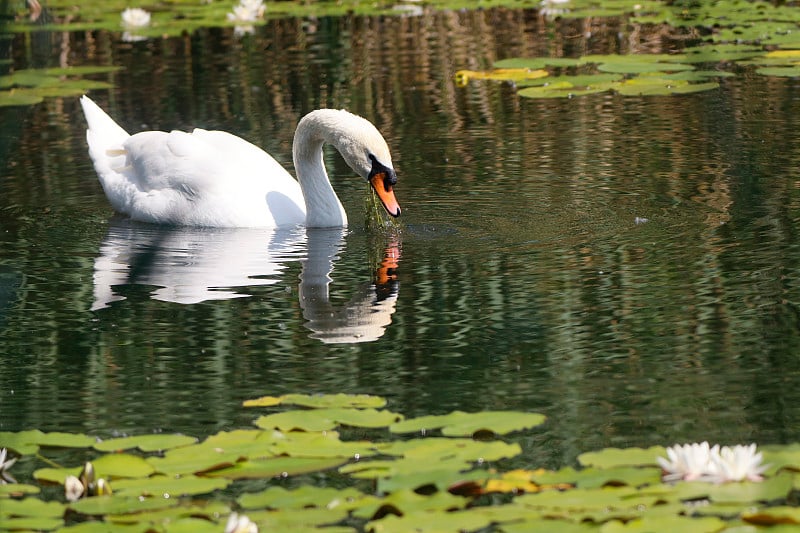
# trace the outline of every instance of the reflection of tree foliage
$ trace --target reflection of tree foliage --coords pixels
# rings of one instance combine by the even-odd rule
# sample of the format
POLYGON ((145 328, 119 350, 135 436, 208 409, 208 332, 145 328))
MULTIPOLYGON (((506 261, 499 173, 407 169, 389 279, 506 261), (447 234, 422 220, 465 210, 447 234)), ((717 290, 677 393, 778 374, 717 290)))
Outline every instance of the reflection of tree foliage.
MULTIPOLYGON (((789 422, 797 417, 798 285, 796 102, 791 84, 777 79, 734 79, 715 95, 627 100, 605 96, 558 102, 520 101, 507 87, 485 84, 456 89, 451 76, 459 68, 484 68, 505 57, 670 50, 675 44, 663 26, 627 26, 622 19, 543 20, 535 11, 446 11, 422 18, 361 17, 274 20, 243 41, 222 29, 200 30, 182 37, 121 46, 113 34, 100 31, 51 36, 56 49, 67 39, 76 63, 120 65, 125 69, 110 76, 117 90, 96 97, 129 129, 203 126, 234 131, 264 147, 289 167, 293 129, 302 113, 321 106, 347 107, 374 121, 389 140, 400 177, 397 193, 406 214, 399 277, 402 288, 391 327, 379 342, 355 346, 326 347, 306 335, 296 293, 299 264, 289 269, 282 284, 253 290, 253 298, 186 307, 150 301, 147 287, 125 287, 129 304, 90 314, 92 262, 109 212, 86 155, 77 100, 49 100, 31 110, 4 171, 0 201, 0 260, 26 279, 4 317, 0 390, 14 390, 7 425, 48 429, 83 427, 125 431, 129 427, 210 432, 238 421, 237 401, 258 392, 375 392, 402 403, 408 415, 432 410, 507 408, 541 410, 551 416, 545 437, 557 464, 593 447, 652 443, 656 440, 798 439, 789 422)), ((375 265, 364 261, 378 247, 357 229, 333 274, 368 282, 375 265)), ((363 195, 344 164, 331 154, 332 177, 349 213, 362 210, 363 195)), ((14 51, 23 56, 24 39, 17 37, 14 51)))

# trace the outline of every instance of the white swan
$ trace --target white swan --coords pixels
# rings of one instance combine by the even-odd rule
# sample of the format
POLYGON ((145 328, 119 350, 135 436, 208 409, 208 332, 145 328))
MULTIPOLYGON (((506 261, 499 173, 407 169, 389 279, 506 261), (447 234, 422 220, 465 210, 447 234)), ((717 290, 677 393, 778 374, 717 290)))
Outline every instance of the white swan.
POLYGON ((114 209, 136 220, 164 224, 216 227, 277 227, 304 224, 309 227, 338 227, 347 225, 347 216, 328 179, 323 160, 322 146, 325 142, 335 146, 350 167, 371 184, 389 214, 398 217, 401 210, 392 189, 397 180, 386 141, 368 120, 342 110, 321 109, 309 113, 298 124, 293 141, 293 159, 297 174, 297 181, 270 155, 247 141, 226 132, 197 129, 190 133, 146 131, 131 136, 88 97, 84 96, 80 99, 88 125, 87 134, 89 153, 106 195, 114 209))

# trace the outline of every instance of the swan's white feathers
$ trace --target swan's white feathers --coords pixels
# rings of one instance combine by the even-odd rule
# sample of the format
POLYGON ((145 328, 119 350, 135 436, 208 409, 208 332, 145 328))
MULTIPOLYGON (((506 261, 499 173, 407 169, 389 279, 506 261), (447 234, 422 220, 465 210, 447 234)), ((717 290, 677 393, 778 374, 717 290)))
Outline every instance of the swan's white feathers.
POLYGON ((189 133, 178 131, 145 131, 131 136, 85 95, 81 102, 88 123, 87 138, 89 153, 105 193, 115 210, 141 221, 166 224, 224 227, 270 227, 306 224, 310 226, 343 226, 347 224, 346 214, 330 184, 323 164, 321 146, 325 141, 335 145, 351 168, 366 179, 371 169, 370 154, 376 157, 385 165, 391 168, 391 159, 386 141, 369 121, 345 111, 319 110, 311 113, 301 120, 295 136, 294 160, 300 182, 296 181, 274 158, 253 144, 227 132, 196 129, 189 133))

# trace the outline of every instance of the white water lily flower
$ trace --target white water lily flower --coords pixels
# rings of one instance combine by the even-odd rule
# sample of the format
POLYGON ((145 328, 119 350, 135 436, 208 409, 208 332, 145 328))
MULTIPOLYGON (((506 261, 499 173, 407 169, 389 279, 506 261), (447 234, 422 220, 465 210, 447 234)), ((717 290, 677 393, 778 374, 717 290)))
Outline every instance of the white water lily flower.
POLYGON ((129 28, 142 28, 147 26, 150 24, 151 14, 145 10, 140 8, 127 8, 121 13, 123 25, 129 28))
POLYGON ((747 446, 737 445, 733 447, 725 446, 717 453, 711 456, 713 479, 716 483, 746 481, 763 481, 762 475, 769 465, 762 465, 762 453, 756 453, 756 443, 747 446))
POLYGON ((562 5, 569 2, 571 0, 542 0, 540 3, 540 13, 546 17, 552 17, 566 13, 570 10, 562 5))
POLYGON ((65 480, 65 496, 68 501, 72 502, 76 501, 81 498, 83 494, 85 489, 83 484, 77 477, 72 475, 68 475, 65 480))
POLYGON ((258 17, 262 17, 266 9, 266 7, 263 2, 263 0, 240 0, 240 6, 244 7, 248 9, 258 17))
POLYGON ((256 524, 251 521, 246 515, 240 515, 233 511, 230 516, 226 525, 225 533, 258 533, 258 528, 256 524))
POLYGON ((680 445, 675 445, 666 449, 668 460, 658 456, 657 460, 665 473, 662 480, 666 481, 689 480, 707 480, 714 475, 711 458, 719 453, 719 445, 710 446, 708 442, 680 445))
POLYGON ((0 452, 0 484, 11 483, 16 483, 16 480, 7 471, 14 465, 18 458, 11 458, 7 460, 6 459, 8 452, 6 448, 3 448, 0 452))
POLYGON ((248 7, 243 5, 238 5, 233 7, 233 12, 227 14, 228 21, 238 23, 245 23, 257 21, 259 16, 257 12, 252 10, 248 7))

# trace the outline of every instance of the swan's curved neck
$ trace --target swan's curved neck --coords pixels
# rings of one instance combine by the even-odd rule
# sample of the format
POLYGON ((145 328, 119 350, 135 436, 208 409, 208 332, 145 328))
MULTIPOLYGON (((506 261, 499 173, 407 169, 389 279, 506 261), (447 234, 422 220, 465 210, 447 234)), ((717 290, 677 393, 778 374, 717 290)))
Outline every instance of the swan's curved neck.
POLYGON ((306 226, 311 227, 339 227, 347 225, 347 216, 341 203, 332 187, 324 165, 323 152, 323 145, 326 141, 338 148, 336 135, 331 124, 314 111, 301 120, 295 133, 293 144, 293 158, 298 180, 302 190, 306 205, 306 226))

